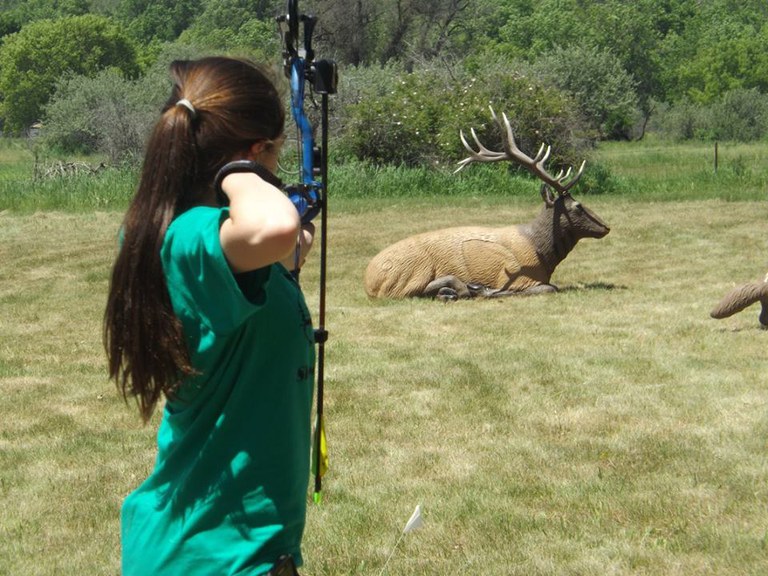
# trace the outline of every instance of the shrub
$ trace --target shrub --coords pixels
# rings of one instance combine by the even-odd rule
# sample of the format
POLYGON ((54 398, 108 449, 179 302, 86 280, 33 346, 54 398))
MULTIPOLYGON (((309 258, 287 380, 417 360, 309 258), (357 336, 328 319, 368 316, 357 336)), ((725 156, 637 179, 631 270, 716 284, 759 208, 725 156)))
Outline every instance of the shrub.
POLYGON ((565 47, 559 47, 543 55, 534 63, 532 68, 545 82, 566 92, 575 102, 587 121, 599 134, 602 139, 628 139, 634 124, 638 103, 635 80, 624 69, 619 59, 606 49, 589 46, 572 45, 565 47))
POLYGON ((711 132, 717 140, 754 141, 763 138, 768 132, 768 95, 762 94, 756 89, 735 89, 724 94, 721 99, 710 107, 711 132))
POLYGON ((167 45, 155 62, 141 78, 133 80, 125 77, 114 69, 105 70, 94 77, 69 75, 59 82, 51 102, 45 108, 45 117, 43 137, 46 144, 66 152, 104 154, 112 163, 127 162, 135 163, 142 157, 145 140, 170 90, 170 80, 168 66, 171 60, 178 58, 196 57, 196 49, 179 45, 167 45))
POLYGON ((584 172, 573 190, 576 194, 583 195, 591 194, 596 195, 612 194, 620 192, 621 188, 620 184, 610 170, 605 164, 598 162, 588 162, 584 172))
POLYGON ((650 122, 650 129, 664 136, 677 140, 688 140, 700 137, 703 129, 701 107, 686 99, 678 102, 673 105, 669 105, 662 103, 657 106, 656 111, 650 122))
POLYGON ((768 95, 760 93, 757 89, 736 89, 725 93, 721 98, 707 105, 694 104, 685 99, 673 105, 661 108, 653 121, 653 129, 664 135, 679 140, 701 140, 754 141, 764 138, 768 135, 768 95))
POLYGON ((116 71, 109 69, 92 78, 84 76, 71 76, 59 83, 54 98, 46 108, 47 119, 43 133, 44 141, 51 146, 70 152, 85 153, 103 152, 113 163, 125 155, 138 153, 143 143, 143 133, 133 120, 135 115, 129 81, 116 71))

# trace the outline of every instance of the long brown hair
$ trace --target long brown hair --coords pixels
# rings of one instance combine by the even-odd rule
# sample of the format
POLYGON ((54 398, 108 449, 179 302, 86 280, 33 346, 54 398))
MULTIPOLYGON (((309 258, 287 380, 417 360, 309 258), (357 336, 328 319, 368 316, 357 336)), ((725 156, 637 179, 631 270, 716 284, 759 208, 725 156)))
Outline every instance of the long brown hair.
POLYGON ((277 139, 283 132, 285 115, 280 96, 267 74, 249 61, 222 57, 212 57, 193 61, 174 61, 170 68, 174 86, 147 144, 139 185, 123 221, 121 246, 113 268, 104 321, 104 342, 107 354, 109 374, 126 400, 132 396, 136 398, 142 418, 148 420, 162 394, 171 396, 183 377, 195 373, 179 319, 174 314, 159 254, 165 234, 174 216, 208 197, 216 173, 223 164, 247 150, 254 142, 277 139))

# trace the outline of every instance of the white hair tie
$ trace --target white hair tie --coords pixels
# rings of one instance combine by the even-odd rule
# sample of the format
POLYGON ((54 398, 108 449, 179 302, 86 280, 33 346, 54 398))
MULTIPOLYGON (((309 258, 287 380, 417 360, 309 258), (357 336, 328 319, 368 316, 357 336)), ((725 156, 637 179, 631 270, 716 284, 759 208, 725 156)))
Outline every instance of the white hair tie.
POLYGON ((189 100, 185 98, 183 98, 177 101, 176 106, 183 106, 189 110, 193 119, 197 117, 197 112, 189 100))

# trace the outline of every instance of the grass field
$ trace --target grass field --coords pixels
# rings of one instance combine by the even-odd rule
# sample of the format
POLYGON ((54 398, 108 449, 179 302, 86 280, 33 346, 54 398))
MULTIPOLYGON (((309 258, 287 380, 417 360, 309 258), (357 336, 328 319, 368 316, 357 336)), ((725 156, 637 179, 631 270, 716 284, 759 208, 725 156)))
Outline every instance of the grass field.
MULTIPOLYGON (((621 193, 580 198, 612 225, 606 239, 582 241, 553 275, 560 294, 498 301, 369 301, 362 289, 361 277, 368 260, 385 245, 415 232, 459 223, 501 225, 526 221, 540 209, 535 186, 529 196, 461 195, 445 200, 420 197, 357 198, 350 194, 331 204, 326 365, 326 415, 331 468, 324 480, 324 503, 310 506, 305 544, 306 576, 378 575, 416 504, 421 504, 424 527, 405 535, 386 566, 387 575, 760 575, 768 573, 768 332, 758 329, 757 306, 723 321, 709 319, 709 311, 734 284, 760 278, 767 270, 765 158, 749 148, 725 157, 716 176, 706 155, 658 149, 650 145, 606 147, 599 161, 611 167, 621 193), (687 174, 692 188, 684 199, 668 191, 687 174)), ((121 499, 145 477, 153 464, 156 418, 146 428, 106 380, 100 323, 120 216, 119 210, 4 210, 0 220, 0 575, 119 574, 118 516, 121 499)), ((317 259, 312 260, 302 279, 312 311, 317 307, 317 259)))

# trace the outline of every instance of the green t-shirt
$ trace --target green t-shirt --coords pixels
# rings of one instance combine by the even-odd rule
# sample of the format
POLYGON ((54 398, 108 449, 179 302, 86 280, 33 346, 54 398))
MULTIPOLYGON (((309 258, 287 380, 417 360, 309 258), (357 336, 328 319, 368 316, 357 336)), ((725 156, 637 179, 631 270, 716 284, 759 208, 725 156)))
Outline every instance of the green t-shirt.
POLYGON ((299 286, 280 263, 235 277, 220 247, 219 227, 228 214, 227 209, 196 207, 177 217, 169 227, 160 253, 175 314, 182 322, 192 362, 199 374, 185 380, 172 400, 167 401, 158 433, 158 451, 154 471, 124 502, 121 516, 123 576, 262 574, 280 555, 289 553, 301 565, 300 545, 305 521, 310 456, 311 416, 315 357, 311 319, 299 286))

